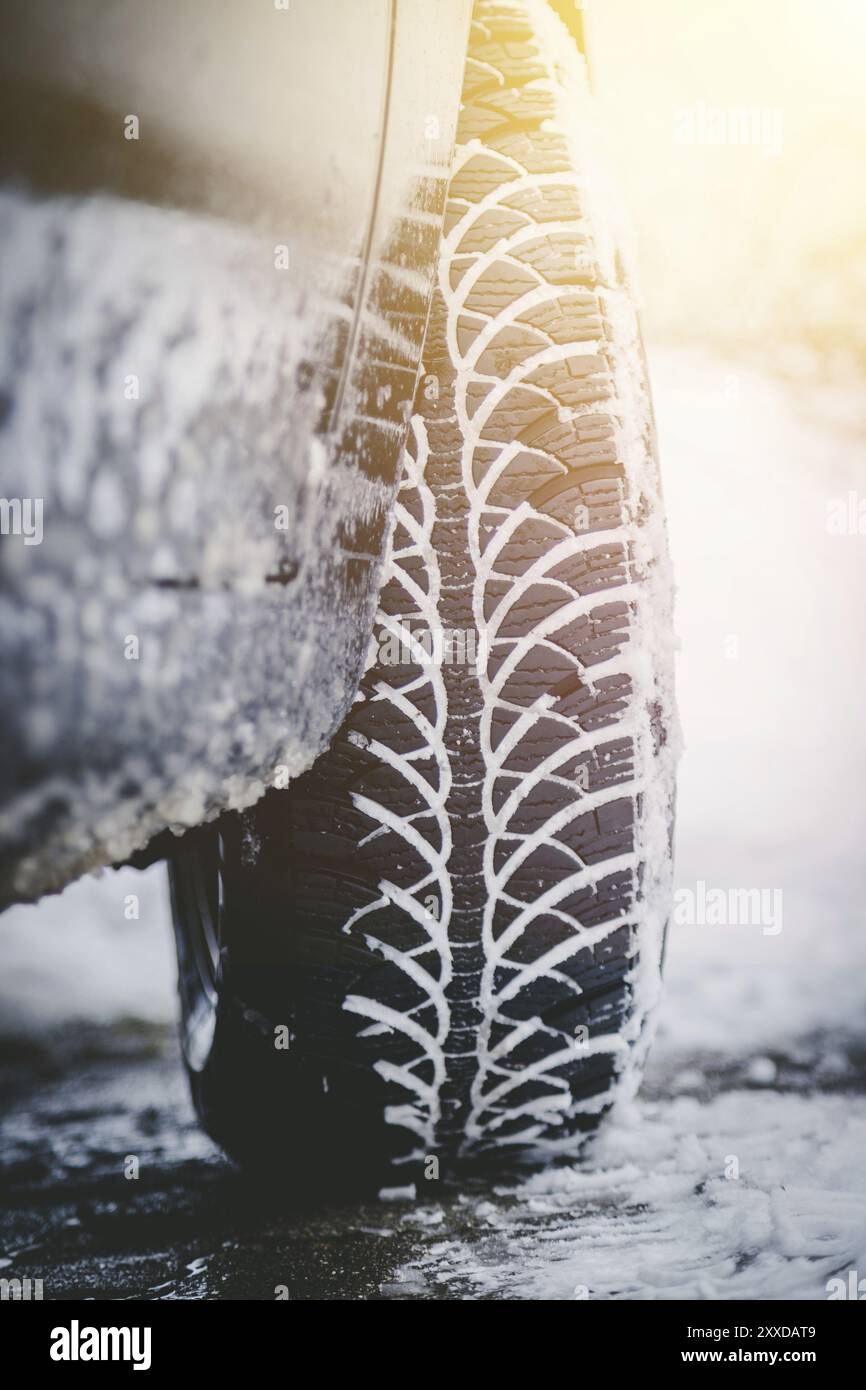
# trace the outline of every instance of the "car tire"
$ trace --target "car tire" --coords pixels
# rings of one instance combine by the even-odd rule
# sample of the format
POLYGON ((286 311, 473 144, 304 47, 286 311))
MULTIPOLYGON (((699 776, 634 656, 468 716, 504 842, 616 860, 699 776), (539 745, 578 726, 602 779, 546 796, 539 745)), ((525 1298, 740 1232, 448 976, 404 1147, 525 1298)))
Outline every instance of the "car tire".
POLYGON ((584 60, 569 32, 544 0, 478 0, 474 14, 439 269, 370 657, 355 703, 329 749, 306 775, 273 790, 254 808, 185 837, 172 868, 187 1059, 203 1124, 231 1154, 250 1164, 337 1181, 422 1182, 456 1163, 573 1154, 614 1100, 637 1086, 658 996, 671 867, 674 772, 671 588, 650 401, 632 293, 598 172, 584 60))

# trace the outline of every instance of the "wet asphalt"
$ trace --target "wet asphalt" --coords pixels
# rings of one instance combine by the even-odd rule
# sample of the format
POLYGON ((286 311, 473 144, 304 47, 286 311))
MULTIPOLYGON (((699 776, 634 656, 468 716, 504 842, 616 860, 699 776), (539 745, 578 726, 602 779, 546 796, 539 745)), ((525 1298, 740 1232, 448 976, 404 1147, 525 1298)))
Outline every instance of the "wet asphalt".
MULTIPOLYGON (((245 1179, 198 1128, 173 1032, 133 1022, 110 1029, 66 1028, 39 1046, 7 1041, 0 1050, 0 1190, 0 1276, 41 1279, 44 1299, 416 1300, 466 1297, 459 1280, 415 1281, 405 1273, 448 1239, 472 1246, 481 1231, 487 1197, 501 1205, 511 1200, 495 1178, 466 1177, 457 1184, 437 1183, 434 1220, 425 1220, 427 1193, 416 1202, 381 1202, 374 1197, 333 1201, 292 1192, 265 1190, 245 1179)), ((775 1089, 809 1093, 836 1088, 863 1090, 866 1049, 853 1044, 835 1082, 821 1069, 827 1041, 818 1036, 775 1058, 775 1089)), ((705 1097, 751 1085, 746 1064, 712 1068, 703 1060, 700 1076, 705 1097)), ((682 1067, 675 1076, 651 1069, 644 1094, 659 1101, 681 1089, 682 1067)))
POLYGON ((162 1030, 132 1025, 111 1035, 72 1031, 38 1056, 30 1046, 22 1057, 7 1047, 2 1082, 4 1117, 0 1131, 0 1184, 4 1193, 0 1221, 0 1274, 42 1280, 44 1299, 362 1299, 387 1297, 394 1272, 411 1252, 413 1239, 389 1220, 389 1208, 376 1201, 331 1205, 290 1193, 261 1190, 243 1177, 198 1128, 174 1036, 162 1030))

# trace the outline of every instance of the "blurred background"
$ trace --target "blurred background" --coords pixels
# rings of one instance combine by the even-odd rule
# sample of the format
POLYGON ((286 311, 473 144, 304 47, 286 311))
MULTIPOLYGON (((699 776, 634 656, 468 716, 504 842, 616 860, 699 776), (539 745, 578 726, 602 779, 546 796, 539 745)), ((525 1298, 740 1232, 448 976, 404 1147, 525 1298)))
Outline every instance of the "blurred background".
POLYGON ((738 1039, 848 1025, 862 1034, 866 1020, 864 897, 866 886, 866 740, 863 717, 866 536, 849 522, 839 531, 831 520, 842 501, 853 516, 866 496, 866 179, 865 7, 860 0, 830 0, 819 8, 803 0, 658 0, 607 0, 589 11, 596 86, 608 148, 631 216, 656 404, 678 594, 678 692, 684 736, 678 811, 677 884, 782 888, 786 921, 778 939, 747 928, 673 928, 669 956, 667 1032, 688 1027, 736 1049, 738 1039))
POLYGON ((607 0, 587 7, 594 75, 608 141, 635 224, 645 305, 645 326, 651 339, 725 351, 741 357, 757 354, 774 371, 832 380, 837 372, 866 370, 866 88, 862 79, 866 45, 866 7, 861 0, 758 0, 607 0))

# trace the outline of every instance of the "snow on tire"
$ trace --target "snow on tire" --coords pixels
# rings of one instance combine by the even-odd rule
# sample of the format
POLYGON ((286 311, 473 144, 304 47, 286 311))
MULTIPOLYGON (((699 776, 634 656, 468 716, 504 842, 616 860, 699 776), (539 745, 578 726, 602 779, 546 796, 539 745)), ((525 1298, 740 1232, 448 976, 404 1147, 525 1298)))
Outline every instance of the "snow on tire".
POLYGON ((230 1149, 250 1152, 250 1122, 242 1135, 224 1100, 226 1073, 235 1069, 233 1089, 276 1111, 269 1134, 291 1125, 295 1145, 311 1153, 350 1149, 358 1163, 415 1166, 429 1159, 572 1151, 617 1095, 636 1087, 657 996, 669 890, 673 783, 670 580, 647 387, 634 306, 597 176, 583 59, 545 0, 479 0, 475 7, 439 271, 370 658, 355 705, 331 747, 310 772, 223 827, 223 1029, 252 1018, 268 1051, 281 1020, 290 1041, 279 1063, 225 1046, 204 1119, 230 1149))

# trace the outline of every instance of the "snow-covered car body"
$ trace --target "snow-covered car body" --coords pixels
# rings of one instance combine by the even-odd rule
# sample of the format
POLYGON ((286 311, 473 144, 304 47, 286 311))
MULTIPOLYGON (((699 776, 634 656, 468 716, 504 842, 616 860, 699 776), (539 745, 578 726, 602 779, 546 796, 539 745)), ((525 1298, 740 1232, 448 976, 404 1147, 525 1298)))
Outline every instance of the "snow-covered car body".
POLYGON ((162 832, 193 826, 226 807, 244 805, 312 764, 353 699, 375 602, 379 565, 420 358, 461 84, 470 6, 467 0, 336 0, 248 5, 239 0, 3 1, 0 55, 0 633, 0 904, 56 889, 90 867, 125 860, 162 832))

